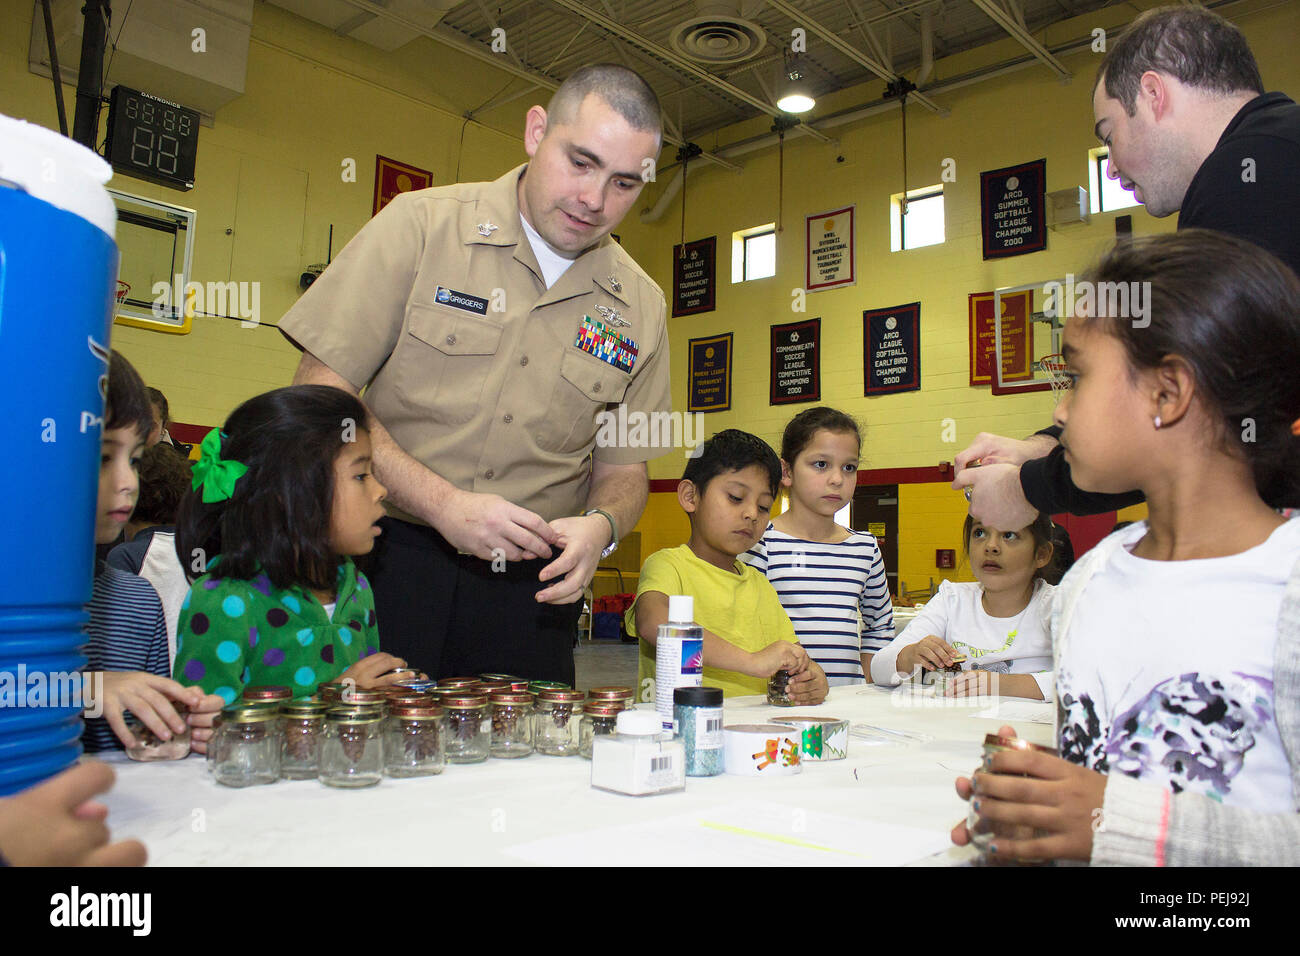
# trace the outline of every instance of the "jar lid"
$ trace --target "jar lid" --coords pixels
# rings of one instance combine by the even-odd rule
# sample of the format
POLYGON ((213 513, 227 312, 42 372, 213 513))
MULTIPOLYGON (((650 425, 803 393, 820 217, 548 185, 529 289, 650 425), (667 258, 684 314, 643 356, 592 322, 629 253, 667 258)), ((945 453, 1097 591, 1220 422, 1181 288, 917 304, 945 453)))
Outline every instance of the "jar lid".
POLYGON ((495 692, 490 695, 491 704, 517 705, 533 703, 533 695, 526 693, 519 694, 507 691, 495 692))
POLYGON ((282 716, 293 718, 316 718, 323 717, 330 706, 327 702, 303 698, 284 702, 280 706, 280 712, 282 716))
POLYGON ((397 682, 391 686, 394 688, 402 688, 419 693, 429 693, 437 686, 437 682, 433 680, 427 680, 412 679, 397 682))
MULTIPOLYGON (((515 683, 524 679, 508 674, 480 674, 479 679, 484 682, 490 682, 503 681, 509 683, 515 683)), ((528 683, 525 679, 524 684, 528 683)))
POLYGON ((629 699, 634 698, 635 694, 632 688, 624 686, 608 686, 592 688, 587 691, 588 697, 594 700, 606 700, 629 699))
POLYGON ((347 687, 354 686, 354 682, 350 681, 335 680, 322 683, 318 685, 317 691, 323 699, 333 701, 340 700, 347 687))
POLYGON ((443 710, 441 706, 430 703, 418 705, 402 705, 390 704, 389 716, 395 718, 421 720, 431 720, 443 716, 443 710))
POLYGON ((390 709, 397 706, 431 706, 436 702, 433 693, 390 693, 387 697, 387 703, 390 709))
POLYGON ((469 709, 486 708, 488 704, 488 696, 474 693, 453 694, 442 695, 441 704, 445 707, 459 709, 469 709))
POLYGON ((984 737, 984 747, 999 747, 1007 749, 1034 751, 1048 754, 1054 756, 1058 756, 1058 751, 1054 748, 1035 744, 1023 738, 1015 737, 1005 737, 990 733, 984 737))
POLYGON ((511 682, 507 681, 479 681, 477 685, 474 689, 477 691, 490 694, 494 694, 498 692, 511 692, 513 689, 511 682))
POLYGON ((528 683, 527 690, 533 693, 538 693, 543 690, 567 690, 572 688, 567 684, 559 682, 533 680, 528 683))
POLYGON ((584 715, 595 717, 615 717, 626 709, 621 702, 609 701, 586 702, 583 709, 584 715))
POLYGON ((387 699, 386 693, 380 689, 368 689, 354 688, 351 692, 344 695, 343 702, 350 705, 362 705, 383 704, 387 699))
POLYGON ((536 695, 539 702, 567 703, 575 703, 584 701, 583 692, 575 690, 550 689, 540 691, 536 695))
POLYGON ((443 687, 470 687, 478 684, 480 680, 476 677, 450 677, 438 680, 438 686, 443 687))
POLYGON ((659 714, 651 710, 643 710, 625 709, 618 714, 616 728, 619 735, 640 736, 649 736, 663 733, 663 722, 659 714))
POLYGON ((241 695, 244 700, 288 700, 293 698, 293 693, 289 687, 277 685, 246 686, 241 695))
POLYGON ((331 707, 326 714, 326 720, 332 723, 357 724, 369 724, 377 722, 383 719, 382 711, 368 708, 343 707, 331 707))
POLYGON ((700 686, 696 687, 687 686, 675 688, 673 692, 673 703, 685 706, 696 706, 719 707, 723 706, 723 692, 721 688, 700 686))
POLYGON ((223 722, 240 723, 252 723, 273 720, 279 718, 279 707, 249 706, 237 703, 223 707, 221 713, 223 722))

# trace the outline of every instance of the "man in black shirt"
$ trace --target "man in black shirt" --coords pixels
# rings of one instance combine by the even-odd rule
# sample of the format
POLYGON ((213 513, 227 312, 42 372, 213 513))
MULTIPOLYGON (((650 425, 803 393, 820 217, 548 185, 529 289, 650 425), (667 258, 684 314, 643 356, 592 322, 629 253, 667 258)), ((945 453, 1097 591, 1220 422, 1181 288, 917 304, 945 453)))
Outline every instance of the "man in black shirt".
MULTIPOLYGON (((1265 93, 1256 62, 1239 29, 1201 6, 1155 8, 1141 15, 1110 48, 1099 69, 1093 97, 1096 136, 1109 148, 1108 177, 1118 179, 1157 218, 1180 212, 1179 228, 1206 228, 1238 236, 1267 249, 1300 274, 1300 106, 1281 93, 1265 93)), ((1036 512, 1096 514, 1142 502, 1139 491, 1120 495, 1089 493, 1075 487, 1057 437, 1059 430, 1052 426, 1023 441, 982 433, 956 457, 955 488, 971 487, 972 513, 986 524, 1011 530, 1031 523, 1036 512)))

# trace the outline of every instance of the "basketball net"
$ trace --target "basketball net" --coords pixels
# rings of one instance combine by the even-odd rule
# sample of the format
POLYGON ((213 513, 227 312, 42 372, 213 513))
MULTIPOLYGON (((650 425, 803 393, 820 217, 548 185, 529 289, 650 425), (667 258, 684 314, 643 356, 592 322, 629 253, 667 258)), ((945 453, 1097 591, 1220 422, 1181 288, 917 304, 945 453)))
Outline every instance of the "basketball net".
POLYGON ((1070 389, 1071 385, 1070 379, 1065 375, 1066 365, 1062 353, 1054 353, 1044 357, 1038 363, 1039 367, 1048 377, 1054 401, 1059 402, 1064 392, 1070 389))
POLYGON ((117 280, 117 287, 115 295, 116 300, 119 304, 123 303, 126 299, 131 287, 130 284, 123 280, 117 280))

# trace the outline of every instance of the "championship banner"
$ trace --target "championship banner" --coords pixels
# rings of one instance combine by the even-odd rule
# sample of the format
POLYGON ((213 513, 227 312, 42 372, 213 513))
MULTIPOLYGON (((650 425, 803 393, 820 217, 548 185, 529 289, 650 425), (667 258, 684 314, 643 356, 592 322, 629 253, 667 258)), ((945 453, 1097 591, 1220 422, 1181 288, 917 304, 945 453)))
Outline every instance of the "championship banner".
MULTIPOLYGON (((1002 296, 1003 314, 1001 318, 1003 359, 1002 368, 1002 382, 1029 380, 1032 376, 1030 349, 1030 319, 1033 309, 1033 291, 1022 291, 1002 296)), ((994 292, 969 294, 968 298, 970 365, 970 386, 992 385, 996 349, 994 325, 994 292)))
POLYGON ((433 183, 433 174, 429 171, 405 164, 378 154, 376 160, 375 187, 372 216, 376 214, 398 194, 430 187, 433 183))
POLYGON ((885 309, 863 310, 864 361, 864 395, 871 396, 917 390, 921 388, 919 366, 919 324, 920 302, 915 302, 885 309))
POLYGON ((855 284, 854 233, 855 206, 851 205, 833 211, 806 217, 806 291, 811 292, 855 284))
POLYGON ((775 405, 820 400, 820 317, 809 320, 771 327, 770 404, 775 405))
POLYGON ((729 410, 731 406, 731 365, 733 332, 689 341, 689 359, 688 412, 708 412, 729 410))
POLYGON ((672 317, 678 317, 706 312, 715 310, 716 272, 716 252, 717 236, 673 246, 673 280, 672 317))
POLYGON ((983 256, 985 260, 1019 255, 1044 250, 1047 244, 1045 184, 1045 158, 1033 162, 981 173, 981 222, 983 241, 983 256))

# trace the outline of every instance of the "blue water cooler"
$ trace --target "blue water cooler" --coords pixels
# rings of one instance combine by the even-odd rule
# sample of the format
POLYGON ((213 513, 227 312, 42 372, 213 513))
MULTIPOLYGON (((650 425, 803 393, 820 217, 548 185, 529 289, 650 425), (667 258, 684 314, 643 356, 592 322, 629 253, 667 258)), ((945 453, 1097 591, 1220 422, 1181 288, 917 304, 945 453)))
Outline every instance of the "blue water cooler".
POLYGON ((0 449, 4 453, 0 524, 0 796, 24 789, 74 764, 81 752, 80 680, 74 676, 85 667, 85 606, 92 589, 98 468, 113 295, 118 268, 114 204, 104 188, 111 168, 87 148, 44 128, 0 115, 0 375, 5 397, 0 412, 0 449))

